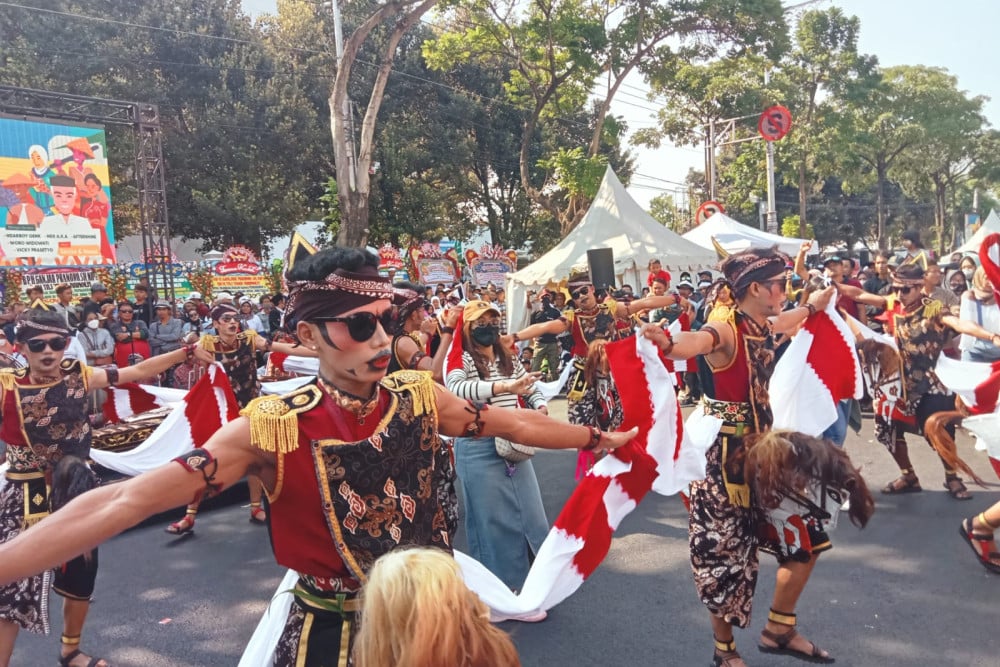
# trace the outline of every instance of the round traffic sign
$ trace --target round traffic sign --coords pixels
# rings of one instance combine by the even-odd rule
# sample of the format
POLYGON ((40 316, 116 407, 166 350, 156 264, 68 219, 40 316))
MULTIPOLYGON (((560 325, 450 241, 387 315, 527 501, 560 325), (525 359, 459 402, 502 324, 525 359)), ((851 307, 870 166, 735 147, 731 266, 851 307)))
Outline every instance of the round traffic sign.
POLYGON ((776 105, 765 110, 761 115, 758 122, 758 130, 762 138, 768 141, 775 141, 779 140, 785 136, 791 128, 792 120, 790 111, 785 107, 780 105, 776 105))
POLYGON ((717 201, 710 200, 703 203, 696 211, 695 219, 697 224, 701 224, 712 215, 716 213, 724 213, 724 207, 717 201))

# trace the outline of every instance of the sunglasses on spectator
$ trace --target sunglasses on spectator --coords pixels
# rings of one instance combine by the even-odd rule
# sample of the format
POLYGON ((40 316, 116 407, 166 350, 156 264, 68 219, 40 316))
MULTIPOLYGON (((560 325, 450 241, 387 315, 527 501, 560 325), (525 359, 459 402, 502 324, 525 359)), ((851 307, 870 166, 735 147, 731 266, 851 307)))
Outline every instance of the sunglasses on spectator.
POLYGON ((130 309, 120 309, 118 314, 132 314, 134 310, 130 309))
POLYGON ((46 339, 33 338, 26 341, 27 348, 33 353, 39 353, 44 351, 48 347, 54 351, 62 351, 67 345, 67 339, 62 337, 46 339))
POLYGON ((902 295, 907 295, 917 287, 911 286, 902 286, 892 285, 890 289, 891 293, 898 293, 902 295))
POLYGON ((312 322, 336 322, 345 324, 352 339, 357 342, 366 342, 375 334, 378 324, 382 325, 383 329, 387 331, 392 330, 396 317, 397 312, 395 307, 387 308, 380 316, 364 310, 345 317, 318 317, 312 318, 312 322))
POLYGON ((590 293, 592 286, 587 285, 579 288, 575 290, 571 293, 571 298, 576 299, 586 295, 590 293))

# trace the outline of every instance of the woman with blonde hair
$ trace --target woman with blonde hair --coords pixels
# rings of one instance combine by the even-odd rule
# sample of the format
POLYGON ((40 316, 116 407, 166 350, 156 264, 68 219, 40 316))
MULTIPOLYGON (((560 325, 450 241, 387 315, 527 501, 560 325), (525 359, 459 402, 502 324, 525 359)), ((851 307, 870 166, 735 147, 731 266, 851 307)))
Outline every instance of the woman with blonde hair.
POLYGON ((514 645, 507 634, 490 623, 488 608, 463 582, 458 565, 450 555, 437 548, 401 548, 385 554, 375 562, 363 591, 363 610, 359 633, 355 641, 354 667, 519 667, 521 663, 514 645))

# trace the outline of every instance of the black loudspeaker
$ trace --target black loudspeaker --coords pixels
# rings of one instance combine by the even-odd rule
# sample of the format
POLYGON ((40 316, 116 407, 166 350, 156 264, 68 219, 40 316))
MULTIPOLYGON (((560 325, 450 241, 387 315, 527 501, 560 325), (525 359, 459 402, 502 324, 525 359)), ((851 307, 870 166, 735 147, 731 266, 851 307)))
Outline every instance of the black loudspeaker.
POLYGON ((859 253, 859 261, 862 268, 867 266, 872 260, 871 254, 868 249, 862 249, 859 253))
POLYGON ((609 248, 602 248, 588 250, 587 255, 591 282, 598 289, 608 289, 612 290, 616 289, 616 283, 614 271, 614 267, 613 250, 609 248))

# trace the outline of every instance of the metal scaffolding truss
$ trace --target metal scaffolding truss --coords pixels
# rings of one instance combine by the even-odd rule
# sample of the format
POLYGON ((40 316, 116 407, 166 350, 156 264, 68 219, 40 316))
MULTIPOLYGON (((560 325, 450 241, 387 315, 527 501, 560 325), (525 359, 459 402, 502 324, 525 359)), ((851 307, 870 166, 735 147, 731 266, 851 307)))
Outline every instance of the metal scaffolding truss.
POLYGON ((50 119, 130 127, 133 133, 135 152, 135 173, 137 185, 141 235, 143 243, 143 260, 152 287, 159 291, 161 297, 174 301, 174 285, 171 261, 169 222, 167 208, 161 125, 157 106, 150 104, 98 98, 0 85, 0 112, 12 116, 23 116, 27 119, 50 119))

